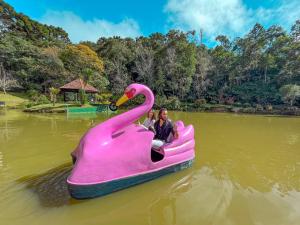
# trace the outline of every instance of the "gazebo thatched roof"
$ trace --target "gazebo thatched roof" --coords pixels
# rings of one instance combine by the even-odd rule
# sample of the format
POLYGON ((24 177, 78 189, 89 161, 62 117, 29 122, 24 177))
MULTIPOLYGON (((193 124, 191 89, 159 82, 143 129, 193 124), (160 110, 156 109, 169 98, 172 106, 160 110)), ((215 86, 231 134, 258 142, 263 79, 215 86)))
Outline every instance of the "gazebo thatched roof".
POLYGON ((81 79, 77 79, 73 81, 70 81, 72 82, 66 84, 61 87, 60 88, 61 92, 62 91, 78 92, 80 89, 84 89, 86 93, 98 93, 99 91, 94 87, 88 84, 85 84, 83 80, 81 79))

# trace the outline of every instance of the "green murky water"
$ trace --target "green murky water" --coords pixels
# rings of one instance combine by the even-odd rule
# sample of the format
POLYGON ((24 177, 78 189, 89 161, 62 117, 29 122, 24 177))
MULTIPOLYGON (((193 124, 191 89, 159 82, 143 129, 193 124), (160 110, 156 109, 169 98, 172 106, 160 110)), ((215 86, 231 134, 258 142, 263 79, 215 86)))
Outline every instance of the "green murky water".
POLYGON ((68 194, 65 181, 71 168, 69 155, 78 142, 82 134, 91 126, 105 119, 106 115, 83 117, 66 117, 66 115, 35 115, 12 111, 0 111, 0 224, 40 225, 55 224, 144 224, 217 225, 246 225, 250 224, 265 225, 300 225, 300 118, 222 114, 192 113, 175 112, 169 113, 173 120, 182 119, 185 123, 194 125, 196 142, 196 160, 192 168, 100 198, 82 201, 71 199, 68 194))

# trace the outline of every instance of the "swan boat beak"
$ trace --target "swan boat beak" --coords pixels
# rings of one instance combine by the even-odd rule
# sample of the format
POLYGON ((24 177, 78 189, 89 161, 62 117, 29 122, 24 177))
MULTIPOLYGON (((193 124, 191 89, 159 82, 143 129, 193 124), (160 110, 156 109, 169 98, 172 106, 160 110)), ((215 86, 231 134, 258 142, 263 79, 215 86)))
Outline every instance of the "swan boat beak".
POLYGON ((118 107, 128 101, 129 99, 125 93, 121 98, 120 97, 116 103, 117 108, 118 107))

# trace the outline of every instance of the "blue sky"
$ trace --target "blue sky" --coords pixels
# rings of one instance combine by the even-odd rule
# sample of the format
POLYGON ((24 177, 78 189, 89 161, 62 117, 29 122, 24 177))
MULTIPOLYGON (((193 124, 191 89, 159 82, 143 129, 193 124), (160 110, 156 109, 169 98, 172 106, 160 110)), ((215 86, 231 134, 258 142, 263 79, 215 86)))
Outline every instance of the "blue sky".
POLYGON ((300 18, 300 7, 299 0, 266 0, 262 1, 256 0, 156 0, 149 1, 135 0, 124 1, 120 0, 55 0, 6 0, 6 2, 12 5, 17 12, 21 12, 40 22, 61 27, 68 32, 71 40, 76 43, 82 40, 96 41, 101 36, 109 36, 118 35, 124 37, 136 37, 142 35, 146 36, 154 32, 159 32, 166 33, 169 29, 192 30, 198 31, 202 28, 206 43, 210 44, 214 42, 214 38, 219 34, 224 34, 232 38, 244 35, 257 21, 267 27, 274 24, 282 25, 288 31, 293 23, 300 18))

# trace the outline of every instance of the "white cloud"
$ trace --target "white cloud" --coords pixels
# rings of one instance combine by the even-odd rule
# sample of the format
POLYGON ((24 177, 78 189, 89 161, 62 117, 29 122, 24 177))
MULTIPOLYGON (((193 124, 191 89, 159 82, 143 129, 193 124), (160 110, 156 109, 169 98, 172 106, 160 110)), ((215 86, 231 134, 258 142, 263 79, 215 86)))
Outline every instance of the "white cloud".
POLYGON ((68 11, 47 11, 45 15, 41 18, 41 22, 49 25, 58 26, 64 29, 68 33, 70 38, 73 42, 86 41, 86 40, 93 41, 97 41, 101 37, 117 36, 126 37, 136 37, 141 35, 140 29, 138 24, 135 20, 131 19, 125 19, 118 23, 113 23, 109 21, 100 19, 84 20, 77 15, 72 12, 68 11))
POLYGON ((185 30, 194 30, 198 31, 203 28, 204 35, 212 42, 216 36, 220 34, 224 34, 233 38, 244 34, 257 22, 267 26, 275 24, 280 25, 289 30, 291 25, 298 19, 300 19, 300 5, 297 0, 279 0, 276 8, 265 8, 261 7, 254 10, 248 7, 240 0, 169 0, 164 9, 168 16, 170 27, 185 30))

